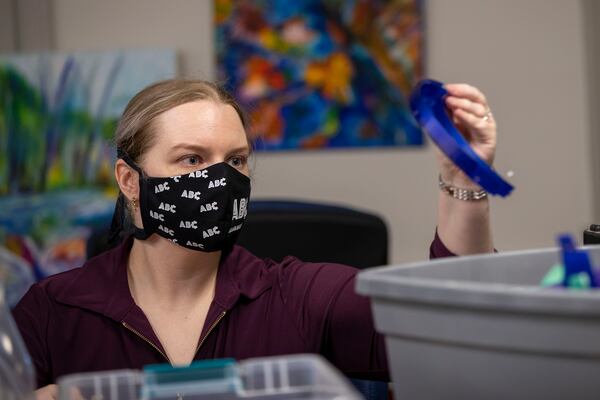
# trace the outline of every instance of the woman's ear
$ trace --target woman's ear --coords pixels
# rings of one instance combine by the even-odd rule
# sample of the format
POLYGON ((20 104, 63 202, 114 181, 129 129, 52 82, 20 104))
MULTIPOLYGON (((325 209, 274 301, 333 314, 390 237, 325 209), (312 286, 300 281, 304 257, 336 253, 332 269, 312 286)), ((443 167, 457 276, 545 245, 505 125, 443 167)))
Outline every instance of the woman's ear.
POLYGON ((115 177, 121 191, 128 200, 137 199, 139 200, 139 173, 128 165, 126 162, 121 159, 117 159, 115 166, 115 177))

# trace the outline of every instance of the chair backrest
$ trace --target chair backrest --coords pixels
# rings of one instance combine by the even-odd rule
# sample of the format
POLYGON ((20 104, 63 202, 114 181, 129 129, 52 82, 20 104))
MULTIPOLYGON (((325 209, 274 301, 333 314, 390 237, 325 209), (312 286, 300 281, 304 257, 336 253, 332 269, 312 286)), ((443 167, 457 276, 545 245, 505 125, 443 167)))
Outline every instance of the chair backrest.
POLYGON ((363 268, 388 264, 388 236, 386 223, 380 217, 374 214, 336 205, 283 200, 254 200, 250 202, 248 216, 237 243, 260 257, 267 257, 278 261, 289 255, 296 256, 304 261, 341 263, 359 268, 363 268))

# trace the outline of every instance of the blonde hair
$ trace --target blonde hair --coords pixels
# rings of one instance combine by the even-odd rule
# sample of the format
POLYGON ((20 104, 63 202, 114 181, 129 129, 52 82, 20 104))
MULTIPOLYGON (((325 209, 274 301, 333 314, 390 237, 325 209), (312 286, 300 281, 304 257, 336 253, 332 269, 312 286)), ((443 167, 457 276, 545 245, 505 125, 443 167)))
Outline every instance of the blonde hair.
POLYGON ((149 148, 153 145, 156 133, 153 122, 159 115, 179 105, 199 100, 214 100, 232 106, 238 114, 245 129, 249 145, 252 144, 248 132, 246 115, 232 96, 220 86, 214 83, 202 80, 170 79, 152 84, 141 91, 132 98, 126 107, 120 120, 115 133, 115 143, 117 148, 128 155, 137 164, 149 148))

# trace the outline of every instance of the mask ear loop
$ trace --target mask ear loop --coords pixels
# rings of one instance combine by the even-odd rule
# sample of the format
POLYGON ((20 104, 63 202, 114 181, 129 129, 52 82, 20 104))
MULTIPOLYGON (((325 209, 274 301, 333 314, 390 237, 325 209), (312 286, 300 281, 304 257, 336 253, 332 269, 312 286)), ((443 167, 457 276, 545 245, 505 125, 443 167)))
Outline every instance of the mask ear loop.
MULTIPOLYGON (((120 192, 116 203, 109 233, 109 243, 112 243, 116 240, 123 229, 124 225, 126 205, 125 204, 125 196, 120 192)), ((117 149, 117 157, 125 161, 128 165, 139 173, 140 192, 141 191, 142 185, 143 173, 141 169, 129 156, 126 152, 120 149, 117 149)), ((152 234, 134 225, 134 230, 133 234, 136 239, 145 240, 149 238, 152 234)), ((140 197, 140 208, 142 202, 141 195, 140 197)))
POLYGON ((112 219, 108 236, 108 245, 110 246, 120 241, 119 238, 124 226, 125 211, 124 213, 125 199, 124 195, 120 192, 116 201, 115 208, 112 219))

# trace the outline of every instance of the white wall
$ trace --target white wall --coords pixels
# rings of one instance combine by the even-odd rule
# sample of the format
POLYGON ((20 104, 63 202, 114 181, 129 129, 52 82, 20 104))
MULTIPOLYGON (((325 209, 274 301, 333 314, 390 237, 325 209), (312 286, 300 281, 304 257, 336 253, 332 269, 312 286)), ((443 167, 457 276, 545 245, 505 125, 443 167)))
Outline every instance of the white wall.
MULTIPOLYGON (((516 190, 511 198, 493 200, 493 222, 497 248, 501 250, 551 246, 556 232, 569 231, 579 234, 593 218, 589 111, 585 58, 582 0, 427 0, 426 56, 429 76, 448 82, 466 81, 479 86, 487 95, 500 127, 497 169, 502 172, 513 170, 516 190)), ((431 147, 419 150, 326 151, 307 153, 259 154, 255 171, 254 197, 272 196, 309 199, 341 203, 379 212, 388 220, 391 229, 392 261, 399 262, 426 258, 435 225, 437 172, 432 151, 431 147)), ((182 74, 207 78, 214 77, 211 1, 113 0, 94 1, 55 0, 55 42, 58 50, 107 49, 141 47, 173 47, 180 51, 182 74)))
POLYGON ((0 52, 25 52, 49 50, 53 48, 53 13, 54 5, 53 0, 0 0, 0 52))
POLYGON ((600 221, 600 159, 599 155, 600 151, 600 77, 600 69, 600 26, 597 22, 600 17, 600 2, 597 0, 583 0, 584 25, 586 48, 585 47, 586 58, 587 74, 586 86, 588 94, 590 125, 590 140, 588 153, 590 156, 592 177, 594 184, 593 208, 594 212, 594 221, 600 221))
POLYGON ((10 0, 0 0, 0 51, 5 52, 12 52, 16 49, 15 27, 16 23, 14 3, 10 0))
POLYGON ((55 48, 64 51, 95 49, 160 48, 176 48, 180 54, 179 65, 183 74, 209 80, 215 75, 214 58, 212 50, 213 37, 212 18, 212 0, 73 0, 57 0, 55 4, 55 48))

